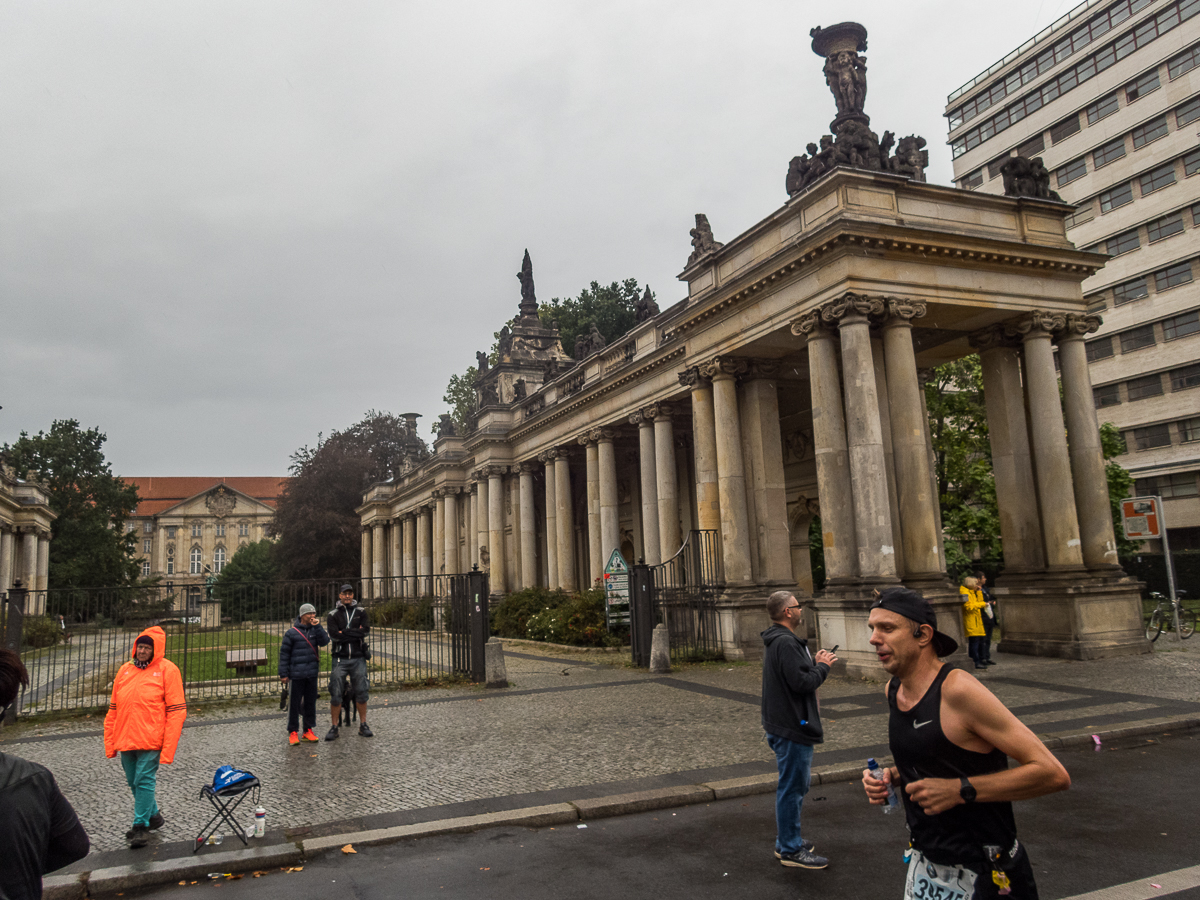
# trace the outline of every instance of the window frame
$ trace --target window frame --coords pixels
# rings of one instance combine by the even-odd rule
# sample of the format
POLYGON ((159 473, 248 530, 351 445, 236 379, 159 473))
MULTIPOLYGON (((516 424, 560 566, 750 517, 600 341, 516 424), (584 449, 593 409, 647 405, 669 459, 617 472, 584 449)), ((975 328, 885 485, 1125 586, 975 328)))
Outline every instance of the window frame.
POLYGON ((1138 181, 1140 193, 1144 197, 1178 183, 1174 166, 1174 160, 1138 176, 1138 181))
POLYGON ((1149 244, 1168 239, 1181 233, 1185 230, 1182 213, 1174 212, 1147 223, 1147 238, 1149 244), (1179 226, 1168 231, 1166 229, 1175 225, 1179 226))
POLYGON ((1130 133, 1133 150, 1139 150, 1160 139, 1167 136, 1170 132, 1167 117, 1164 113, 1132 129, 1130 133))
POLYGON ((1139 451, 1156 449, 1172 445, 1171 431, 1168 423, 1158 423, 1151 425, 1132 429, 1134 437, 1134 450, 1139 451))
POLYGON ((1098 196, 1101 213, 1105 214, 1133 202, 1132 182, 1123 182, 1099 194, 1098 196), (1121 202, 1113 202, 1119 199, 1121 202))
POLYGON ((1162 386, 1162 380, 1160 372, 1127 380, 1126 385, 1126 397, 1128 402, 1135 402, 1157 396, 1162 396, 1165 392, 1162 386), (1149 389, 1152 384, 1157 384, 1157 390, 1149 389), (1142 388, 1148 389, 1143 393, 1142 388))
POLYGON ((1131 302, 1147 298, 1149 295, 1148 284, 1144 275, 1139 277, 1113 286, 1112 290, 1113 292, 1114 306, 1121 306, 1131 302), (1138 283, 1141 285, 1141 293, 1136 296, 1128 296, 1123 293, 1118 292, 1126 288, 1138 283))
POLYGON ((1139 76, 1125 86, 1126 104, 1132 103, 1159 89, 1161 85, 1157 66, 1139 76))
POLYGON ((1127 155, 1126 136, 1123 135, 1096 148, 1092 151, 1093 167, 1098 170, 1118 160, 1123 158, 1127 155))
POLYGON ((1141 248, 1139 229, 1135 228, 1116 235, 1105 241, 1105 252, 1111 256, 1120 256, 1141 248))
POLYGON ((1122 354, 1132 353, 1145 348, 1155 346, 1157 341, 1153 323, 1151 323, 1124 330, 1118 334, 1122 354))
POLYGON ((1164 319, 1160 322, 1162 329, 1164 342, 1174 341, 1200 332, 1200 310, 1190 310, 1164 319), (1190 329, 1186 326, 1195 326, 1190 329))
POLYGON ((1154 273, 1156 292, 1160 293, 1184 284, 1192 283, 1194 279, 1190 259, 1165 268, 1154 273), (1186 274, 1186 278, 1176 277, 1186 274))

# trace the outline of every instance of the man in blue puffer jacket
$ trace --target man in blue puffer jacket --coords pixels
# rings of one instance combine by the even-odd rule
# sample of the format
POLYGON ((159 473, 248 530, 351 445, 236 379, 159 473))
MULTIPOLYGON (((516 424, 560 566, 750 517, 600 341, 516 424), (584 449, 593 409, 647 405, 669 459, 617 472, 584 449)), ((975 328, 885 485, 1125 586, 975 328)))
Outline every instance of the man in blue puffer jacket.
POLYGON ((300 743, 299 727, 301 711, 303 711, 304 739, 313 742, 320 740, 313 730, 316 723, 316 702, 320 661, 318 648, 329 644, 330 639, 325 629, 319 624, 315 607, 307 603, 300 606, 299 615, 283 637, 279 655, 279 674, 281 682, 291 682, 291 694, 288 717, 289 743, 294 746, 300 743))

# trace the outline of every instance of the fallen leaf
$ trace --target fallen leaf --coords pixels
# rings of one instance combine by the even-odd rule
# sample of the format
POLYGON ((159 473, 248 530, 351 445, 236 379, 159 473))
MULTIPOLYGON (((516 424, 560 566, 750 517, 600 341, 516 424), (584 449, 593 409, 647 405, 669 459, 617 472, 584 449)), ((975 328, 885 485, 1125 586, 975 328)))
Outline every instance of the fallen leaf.
POLYGON ((353 848, 352 844, 347 844, 342 847, 341 850, 344 854, 355 854, 358 852, 353 848))
POLYGON ((178 882, 178 885, 183 886, 187 885, 187 881, 185 880, 183 881, 178 882))
POLYGON ((240 880, 245 876, 242 874, 233 874, 226 877, 230 880, 240 880))
POLYGON ((482 867, 481 866, 480 871, 489 871, 490 869, 490 867, 482 867))
POLYGON ((261 877, 269 874, 269 871, 258 870, 253 872, 253 877, 261 877))

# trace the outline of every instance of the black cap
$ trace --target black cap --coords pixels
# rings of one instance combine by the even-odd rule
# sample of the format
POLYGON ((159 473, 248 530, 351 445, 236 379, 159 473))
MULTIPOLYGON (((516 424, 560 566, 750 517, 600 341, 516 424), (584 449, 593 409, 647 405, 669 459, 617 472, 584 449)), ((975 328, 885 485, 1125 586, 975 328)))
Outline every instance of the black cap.
POLYGON ((142 634, 135 640, 135 647, 138 645, 145 644, 149 646, 153 649, 154 643, 153 638, 146 634, 142 634))
POLYGON ((339 593, 347 592, 354 593, 354 587, 349 583, 345 583, 340 586, 339 593))
POLYGON ((937 630, 937 617, 931 603, 918 592, 907 588, 897 587, 882 591, 873 604, 871 609, 882 609, 899 614, 921 625, 930 625, 934 630, 932 644, 939 659, 953 654, 958 648, 958 643, 952 638, 937 630))

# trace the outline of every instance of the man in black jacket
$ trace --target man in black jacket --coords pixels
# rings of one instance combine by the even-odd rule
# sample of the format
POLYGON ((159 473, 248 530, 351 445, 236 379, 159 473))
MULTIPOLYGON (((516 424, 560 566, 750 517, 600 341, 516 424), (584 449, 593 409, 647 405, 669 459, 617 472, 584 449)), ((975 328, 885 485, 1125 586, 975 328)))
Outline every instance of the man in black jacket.
POLYGON ((818 650, 814 656, 809 652, 806 639, 797 637, 795 630, 802 620, 802 606, 789 591, 777 591, 768 598, 766 608, 773 625, 761 634, 765 645, 763 664, 762 722, 768 744, 776 755, 779 774, 776 796, 777 833, 775 854, 784 866, 822 869, 828 865, 828 859, 815 854, 813 844, 801 837, 801 806, 809 787, 814 744, 824 741, 815 692, 825 680, 836 658, 830 651, 818 650))
POLYGON ((349 675, 360 722, 359 735, 372 738, 373 734, 367 723, 367 704, 369 693, 367 674, 367 636, 370 630, 368 613, 355 601, 353 585, 347 583, 340 586, 339 603, 327 618, 327 630, 332 642, 333 668, 330 681, 332 726, 325 736, 326 741, 336 740, 339 735, 339 723, 343 699, 342 694, 344 677, 349 675))

